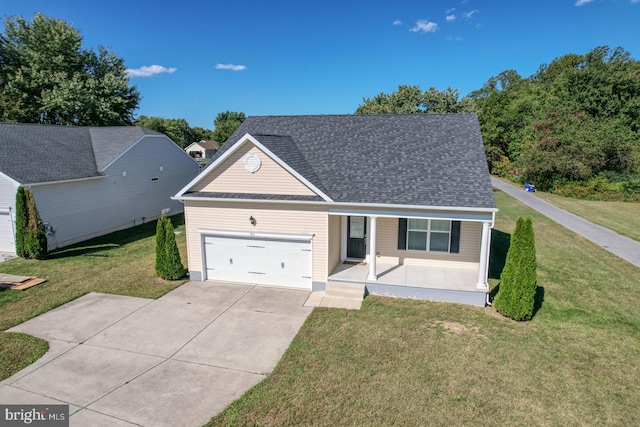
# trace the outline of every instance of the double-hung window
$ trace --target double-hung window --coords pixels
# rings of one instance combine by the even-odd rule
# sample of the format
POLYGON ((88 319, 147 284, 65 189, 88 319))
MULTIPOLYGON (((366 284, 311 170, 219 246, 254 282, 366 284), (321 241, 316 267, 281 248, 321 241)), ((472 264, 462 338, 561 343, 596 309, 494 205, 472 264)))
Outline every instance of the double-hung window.
POLYGON ((435 252, 449 252, 450 237, 451 231, 451 221, 445 220, 421 219, 408 219, 407 230, 407 250, 417 250, 435 252))
POLYGON ((459 253, 460 229, 460 221, 440 220, 441 219, 399 218, 398 241, 398 249, 407 250, 433 252, 459 253))

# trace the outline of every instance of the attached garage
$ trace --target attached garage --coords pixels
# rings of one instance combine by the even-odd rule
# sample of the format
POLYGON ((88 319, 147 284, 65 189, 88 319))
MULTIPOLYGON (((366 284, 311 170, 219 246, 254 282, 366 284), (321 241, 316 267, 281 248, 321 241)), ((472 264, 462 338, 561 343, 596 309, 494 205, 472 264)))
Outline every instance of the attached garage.
POLYGON ((310 235, 286 235, 278 234, 237 232, 221 231, 211 231, 202 233, 204 268, 204 277, 208 280, 234 282, 307 289, 312 290, 312 244, 310 235))
POLYGON ((15 252, 14 237, 13 225, 11 211, 7 209, 0 208, 0 252, 15 252))

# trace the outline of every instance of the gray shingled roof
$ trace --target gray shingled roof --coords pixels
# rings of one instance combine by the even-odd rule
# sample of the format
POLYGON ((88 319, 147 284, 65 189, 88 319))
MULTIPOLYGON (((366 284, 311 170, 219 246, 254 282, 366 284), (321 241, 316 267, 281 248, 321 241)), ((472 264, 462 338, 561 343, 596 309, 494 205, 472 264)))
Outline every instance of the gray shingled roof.
POLYGON ((23 184, 39 183, 100 176, 102 169, 127 149, 137 142, 143 135, 150 134, 161 135, 160 133, 137 127, 80 127, 28 124, 0 123, 0 171, 23 184))
POLYGON ((410 115, 333 115, 311 116, 258 116, 248 117, 213 158, 211 164, 244 135, 250 134, 336 202, 373 203, 454 207, 495 208, 495 203, 477 116, 473 114, 414 114, 410 115))

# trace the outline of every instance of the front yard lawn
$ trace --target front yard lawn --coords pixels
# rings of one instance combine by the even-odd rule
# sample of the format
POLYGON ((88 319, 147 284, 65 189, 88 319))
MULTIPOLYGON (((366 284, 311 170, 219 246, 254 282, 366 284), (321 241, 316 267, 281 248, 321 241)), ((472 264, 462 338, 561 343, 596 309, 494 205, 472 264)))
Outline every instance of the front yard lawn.
MULTIPOLYGON (((47 282, 22 291, 4 290, 0 288, 0 331, 5 330, 90 292, 99 292, 150 298, 158 298, 186 281, 186 280, 171 282, 157 278, 155 274, 155 221, 100 237, 50 254, 49 259, 42 261, 18 259, 0 263, 0 273, 47 278, 47 282)), ((0 332, 0 358, 3 362, 17 359, 10 354, 17 354, 17 347, 26 342, 22 336, 0 332)), ((171 218, 177 232, 176 239, 181 252, 183 264, 186 264, 186 244, 183 215, 176 215, 171 218)), ((0 370, 0 380, 25 367, 20 364, 9 363, 0 370)), ((28 356, 25 350, 24 360, 36 360, 28 356)))
POLYGON ((612 201, 598 201, 575 199, 544 192, 536 192, 537 196, 557 206, 583 218, 640 242, 640 203, 612 201))
MULTIPOLYGON (((209 422, 209 426, 236 425, 444 425, 451 426, 474 425, 486 426, 539 425, 640 425, 640 296, 638 289, 640 270, 542 216, 501 192, 496 191, 499 211, 492 249, 502 253, 519 216, 530 216, 534 222, 539 266, 538 284, 543 302, 531 322, 519 323, 502 318, 494 309, 451 304, 367 296, 360 311, 315 308, 272 374, 209 422)), ((492 285, 496 286, 499 272, 492 268, 492 285)))

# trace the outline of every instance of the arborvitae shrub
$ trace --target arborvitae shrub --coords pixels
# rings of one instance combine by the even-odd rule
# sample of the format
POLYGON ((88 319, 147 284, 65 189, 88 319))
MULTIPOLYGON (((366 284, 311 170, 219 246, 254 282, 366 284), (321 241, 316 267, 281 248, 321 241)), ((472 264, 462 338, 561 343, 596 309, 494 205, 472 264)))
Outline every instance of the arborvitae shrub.
POLYGON ((167 262, 166 239, 166 227, 167 219, 163 213, 157 222, 156 233, 156 257, 155 270, 158 277, 164 278, 167 274, 167 262))
POLYGON ((15 239, 16 253, 19 257, 28 258, 28 253, 25 244, 28 234, 28 215, 27 202, 26 189, 20 186, 17 190, 16 197, 16 232, 15 239))
POLYGON ((16 194, 16 251, 17 255, 24 258, 45 259, 48 253, 48 243, 41 219, 36 206, 35 200, 29 188, 19 187, 16 194))
POLYGON ((170 280, 176 280, 182 278, 186 271, 181 262, 181 259, 178 247, 176 242, 174 230, 171 220, 167 217, 165 226, 166 236, 165 242, 166 248, 166 256, 167 266, 165 279, 170 280))
POLYGON ((535 246, 535 238, 531 219, 519 218, 514 231, 504 268, 500 280, 500 286, 494 302, 494 306, 498 312, 505 316, 519 321, 532 319, 537 285, 537 266, 535 246))

